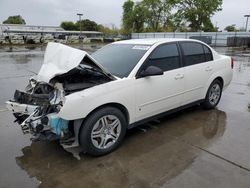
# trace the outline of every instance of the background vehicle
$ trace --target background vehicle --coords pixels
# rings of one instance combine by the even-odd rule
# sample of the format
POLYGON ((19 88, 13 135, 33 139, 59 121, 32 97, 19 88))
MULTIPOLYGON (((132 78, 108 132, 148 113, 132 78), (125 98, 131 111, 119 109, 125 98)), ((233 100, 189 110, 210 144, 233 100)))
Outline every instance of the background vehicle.
POLYGON ((82 150, 92 155, 104 155, 116 149, 121 143, 127 130, 153 118, 161 116, 195 104, 201 104, 208 109, 214 108, 220 101, 222 91, 230 84, 232 77, 233 60, 229 57, 220 55, 204 43, 195 40, 179 39, 141 39, 137 40, 119 41, 106 46, 90 56, 85 52, 58 44, 49 44, 45 57, 45 61, 37 77, 31 80, 25 92, 16 92, 14 100, 7 102, 8 108, 13 111, 24 131, 33 134, 36 139, 60 139, 64 149, 81 146, 82 150))

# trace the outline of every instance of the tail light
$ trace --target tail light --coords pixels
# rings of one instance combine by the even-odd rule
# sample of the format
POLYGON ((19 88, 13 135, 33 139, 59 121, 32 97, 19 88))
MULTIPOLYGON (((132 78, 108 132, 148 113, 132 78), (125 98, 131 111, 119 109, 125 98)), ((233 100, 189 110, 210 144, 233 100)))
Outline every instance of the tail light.
POLYGON ((233 70, 234 66, 234 60, 235 59, 231 58, 231 67, 233 70))

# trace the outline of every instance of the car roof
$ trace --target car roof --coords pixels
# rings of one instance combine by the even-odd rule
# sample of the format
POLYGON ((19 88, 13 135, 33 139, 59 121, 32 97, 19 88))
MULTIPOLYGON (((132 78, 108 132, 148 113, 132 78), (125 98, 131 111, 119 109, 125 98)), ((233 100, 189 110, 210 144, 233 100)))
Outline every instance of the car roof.
POLYGON ((197 40, 192 39, 188 39, 172 38, 146 38, 144 39, 134 39, 126 40, 115 42, 113 43, 116 44, 132 44, 149 45, 153 45, 157 43, 165 43, 169 42, 186 41, 196 41, 197 43, 197 40))

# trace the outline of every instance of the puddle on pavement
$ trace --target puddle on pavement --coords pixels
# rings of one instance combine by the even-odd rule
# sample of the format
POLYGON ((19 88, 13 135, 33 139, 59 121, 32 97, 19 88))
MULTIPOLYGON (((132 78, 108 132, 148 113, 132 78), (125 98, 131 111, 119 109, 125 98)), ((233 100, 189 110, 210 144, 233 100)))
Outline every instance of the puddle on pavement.
POLYGON ((34 177, 41 182, 40 187, 68 187, 66 186, 77 187, 83 183, 86 187, 118 187, 122 185, 125 187, 138 186, 140 187, 159 186, 163 185, 166 181, 174 177, 194 163, 201 152, 194 147, 190 147, 190 144, 194 146, 199 144, 199 147, 207 147, 217 141, 224 134, 226 123, 226 114, 220 110, 204 111, 199 108, 191 108, 166 117, 160 120, 160 123, 150 122, 146 125, 129 131, 122 146, 118 150, 111 154, 103 157, 96 158, 81 154, 81 160, 79 161, 72 157, 72 155, 66 152, 56 143, 36 142, 22 149, 24 155, 16 158, 17 164, 28 173, 30 177, 34 177), (140 130, 145 128, 146 132, 140 130))

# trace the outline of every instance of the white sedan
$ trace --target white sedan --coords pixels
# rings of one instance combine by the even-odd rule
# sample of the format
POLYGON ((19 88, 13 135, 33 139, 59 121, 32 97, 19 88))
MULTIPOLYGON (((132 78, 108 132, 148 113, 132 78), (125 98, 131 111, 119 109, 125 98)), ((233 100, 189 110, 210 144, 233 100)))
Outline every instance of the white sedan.
POLYGON ((35 140, 59 140, 64 148, 80 147, 83 152, 97 156, 109 153, 117 148, 121 143, 127 130, 150 120, 187 107, 191 105, 200 104, 207 109, 212 109, 219 103, 222 92, 231 82, 233 73, 233 60, 229 57, 219 54, 207 45, 197 40, 181 39, 139 39, 116 42, 105 46, 91 55, 83 51, 60 44, 49 42, 45 54, 44 62, 38 75, 30 79, 29 83, 24 92, 16 90, 13 100, 7 101, 7 106, 14 114, 24 133, 32 133, 35 140))

